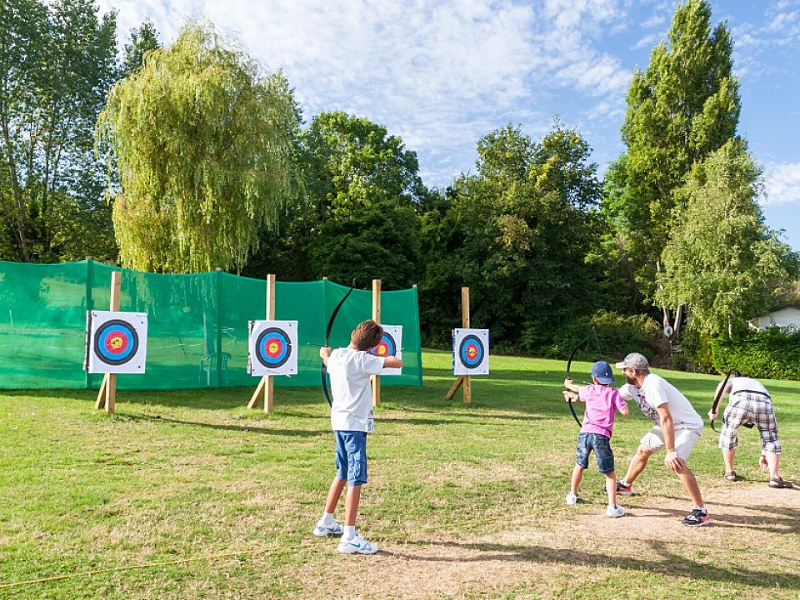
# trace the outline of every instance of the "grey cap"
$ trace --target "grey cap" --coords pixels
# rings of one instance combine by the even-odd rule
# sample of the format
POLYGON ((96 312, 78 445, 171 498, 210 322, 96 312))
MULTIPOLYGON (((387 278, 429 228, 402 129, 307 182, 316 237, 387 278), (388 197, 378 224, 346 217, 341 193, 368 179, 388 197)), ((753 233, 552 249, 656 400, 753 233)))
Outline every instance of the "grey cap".
POLYGON ((644 355, 634 352, 627 355, 623 361, 615 364, 616 368, 620 369, 631 368, 637 370, 644 370, 649 368, 649 361, 644 355))

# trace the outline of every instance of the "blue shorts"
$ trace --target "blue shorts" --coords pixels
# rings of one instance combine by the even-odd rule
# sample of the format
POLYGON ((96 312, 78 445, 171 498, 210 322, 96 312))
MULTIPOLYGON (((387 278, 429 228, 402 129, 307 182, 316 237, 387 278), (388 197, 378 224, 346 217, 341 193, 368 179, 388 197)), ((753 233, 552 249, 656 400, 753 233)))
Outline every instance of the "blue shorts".
POLYGON ((333 431, 336 442, 336 449, 335 466, 337 470, 337 477, 347 481, 349 486, 357 486, 367 483, 367 462, 366 443, 367 433, 359 431, 333 431))
POLYGON ((594 451, 600 473, 605 474, 613 472, 615 469, 613 453, 610 446, 610 439, 605 435, 594 433, 580 433, 578 439, 576 454, 576 462, 582 469, 588 469, 588 461, 590 453, 594 451))

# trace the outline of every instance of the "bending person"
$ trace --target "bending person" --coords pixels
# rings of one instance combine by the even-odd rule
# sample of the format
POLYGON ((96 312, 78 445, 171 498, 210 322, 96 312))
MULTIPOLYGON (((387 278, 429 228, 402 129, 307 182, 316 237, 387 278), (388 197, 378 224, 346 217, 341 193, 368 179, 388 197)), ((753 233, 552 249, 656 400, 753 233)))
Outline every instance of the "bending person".
POLYGON ((708 512, 704 505, 700 489, 695 476, 686 463, 693 447, 702 434, 703 422, 701 417, 682 393, 660 376, 649 372, 648 358, 638 353, 631 353, 621 362, 615 365, 622 370, 628 384, 635 386, 643 403, 657 412, 659 424, 653 426, 643 438, 624 478, 617 483, 618 494, 631 495, 631 485, 646 466, 651 454, 666 448, 665 465, 677 475, 693 503, 693 510, 681 522, 688 526, 703 526, 709 522, 708 512))
MULTIPOLYGON (((793 488, 792 483, 783 480, 779 474, 779 460, 781 452, 781 445, 771 397, 763 384, 752 378, 736 376, 729 379, 722 390, 723 382, 718 385, 715 394, 715 398, 723 394, 729 394, 729 402, 723 414, 719 442, 725 467, 724 477, 730 481, 737 481, 738 477, 734 469, 734 459, 738 442, 738 433, 741 426, 758 428, 762 443, 761 464, 768 469, 770 477, 769 486, 773 488, 793 488)), ((715 412, 712 408, 708 415, 712 421, 716 419, 719 411, 719 406, 715 412)))

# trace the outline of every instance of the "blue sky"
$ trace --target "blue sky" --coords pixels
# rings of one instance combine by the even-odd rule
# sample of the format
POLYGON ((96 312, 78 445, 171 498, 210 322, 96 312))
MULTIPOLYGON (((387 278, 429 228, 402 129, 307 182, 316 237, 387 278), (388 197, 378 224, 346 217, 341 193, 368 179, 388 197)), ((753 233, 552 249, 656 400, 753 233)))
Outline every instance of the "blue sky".
MULTIPOLYGON (((307 120, 321 111, 342 110, 382 124, 419 156, 421 176, 428 187, 444 187, 460 174, 474 169, 477 140, 485 134, 511 123, 536 140, 549 131, 556 116, 565 126, 577 128, 593 149, 592 159, 602 173, 623 150, 619 131, 624 116, 626 91, 634 68, 648 66, 651 49, 665 38, 677 2, 668 0, 211 0, 97 0, 100 11, 117 10, 119 32, 125 42, 129 31, 150 17, 165 44, 170 43, 188 18, 206 17, 268 71, 282 69, 294 90, 307 120)), ((712 24, 726 20, 734 41, 734 61, 743 105, 739 130, 766 176, 766 194, 761 200, 767 226, 784 232, 782 238, 800 252, 800 78, 800 0, 712 0, 712 24)))

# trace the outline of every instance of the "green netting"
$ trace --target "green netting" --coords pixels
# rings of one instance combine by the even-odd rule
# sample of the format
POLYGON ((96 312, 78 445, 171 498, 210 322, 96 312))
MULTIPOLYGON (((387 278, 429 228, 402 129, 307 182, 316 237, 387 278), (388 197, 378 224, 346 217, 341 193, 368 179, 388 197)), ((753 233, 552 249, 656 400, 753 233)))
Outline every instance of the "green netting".
MULTIPOLYGON (((179 275, 146 273, 113 267, 89 260, 55 265, 0 262, 0 389, 85 388, 98 389, 103 375, 84 372, 86 310, 109 310, 111 273, 116 269, 122 272, 120 310, 148 313, 147 372, 142 375, 118 375, 117 386, 121 389, 163 389, 240 386, 256 386, 258 379, 247 374, 248 344, 248 321, 266 318, 266 282, 220 272, 179 275), (226 366, 214 357, 226 356, 226 366)), ((315 282, 276 282, 276 320, 298 320, 298 375, 274 378, 275 385, 318 386, 320 361, 316 344, 322 344, 330 313, 349 288, 326 280, 315 282)), ((403 375, 381 378, 382 385, 422 385, 422 374, 417 289, 381 293, 381 321, 387 325, 403 325, 403 375)), ((372 315, 372 291, 354 290, 339 312, 331 334, 331 346, 347 346, 353 326, 372 315)))

